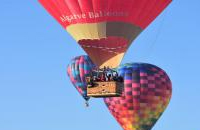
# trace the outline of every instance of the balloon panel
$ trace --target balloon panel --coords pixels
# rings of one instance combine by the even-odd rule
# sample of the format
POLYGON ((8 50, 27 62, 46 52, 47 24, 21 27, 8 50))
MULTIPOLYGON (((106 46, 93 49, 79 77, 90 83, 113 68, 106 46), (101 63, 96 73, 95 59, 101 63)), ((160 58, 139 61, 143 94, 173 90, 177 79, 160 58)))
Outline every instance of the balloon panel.
POLYGON ((118 73, 124 77, 124 92, 122 97, 105 98, 104 101, 111 113, 123 128, 125 130, 150 130, 162 114, 165 109, 170 101, 172 89, 171 82, 169 78, 165 72, 161 69, 153 65, 142 63, 136 63, 130 64, 123 65, 118 68, 118 73))
POLYGON ((85 80, 85 76, 89 75, 90 74, 92 70, 95 66, 88 56, 78 56, 71 60, 70 64, 68 65, 67 70, 68 76, 69 76, 72 83, 77 90, 83 97, 86 101, 87 99, 88 101, 89 97, 87 97, 87 85, 85 80))

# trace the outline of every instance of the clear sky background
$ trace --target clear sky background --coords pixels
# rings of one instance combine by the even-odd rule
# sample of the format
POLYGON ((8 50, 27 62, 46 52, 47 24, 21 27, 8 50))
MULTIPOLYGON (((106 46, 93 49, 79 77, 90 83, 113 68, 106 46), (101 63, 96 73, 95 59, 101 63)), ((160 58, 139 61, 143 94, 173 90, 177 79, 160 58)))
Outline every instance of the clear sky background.
MULTIPOLYGON (((0 130, 122 130, 122 129, 108 111, 101 99, 91 99, 90 106, 87 110, 84 106, 84 101, 71 84, 66 74, 66 68, 71 58, 85 53, 75 42, 69 35, 42 7, 36 0, 1 0, 0 3, 0 130)), ((200 25, 200 0, 174 0, 164 13, 157 18, 137 39, 129 49, 122 63, 135 62, 146 62, 157 65, 165 70, 169 75, 173 83, 173 95, 170 103, 167 109, 155 126, 152 130, 200 130, 200 86, 200 25)))

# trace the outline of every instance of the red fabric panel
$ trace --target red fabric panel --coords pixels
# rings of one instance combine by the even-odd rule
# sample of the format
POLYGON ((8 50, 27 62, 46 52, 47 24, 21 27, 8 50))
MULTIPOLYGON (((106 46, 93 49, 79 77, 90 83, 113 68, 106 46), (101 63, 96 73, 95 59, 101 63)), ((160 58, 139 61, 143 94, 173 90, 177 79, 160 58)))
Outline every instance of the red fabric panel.
POLYGON ((71 24, 82 23, 90 23, 106 21, 113 21, 126 22, 131 23, 140 27, 143 29, 147 27, 167 6, 171 1, 172 0, 39 0, 40 2, 59 23, 65 27, 71 24), (62 17, 68 19, 65 21, 62 20, 62 17))

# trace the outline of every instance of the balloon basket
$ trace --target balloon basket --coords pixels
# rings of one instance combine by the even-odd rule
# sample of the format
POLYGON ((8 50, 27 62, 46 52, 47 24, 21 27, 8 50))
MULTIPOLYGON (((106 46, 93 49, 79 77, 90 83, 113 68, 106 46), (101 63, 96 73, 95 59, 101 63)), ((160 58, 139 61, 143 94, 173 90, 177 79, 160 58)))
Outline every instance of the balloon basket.
POLYGON ((93 86, 89 85, 87 87, 87 96, 92 97, 98 98, 107 97, 117 97, 121 96, 123 90, 124 84, 123 86, 123 82, 109 81, 111 82, 106 81, 108 82, 94 82, 94 85, 93 86))

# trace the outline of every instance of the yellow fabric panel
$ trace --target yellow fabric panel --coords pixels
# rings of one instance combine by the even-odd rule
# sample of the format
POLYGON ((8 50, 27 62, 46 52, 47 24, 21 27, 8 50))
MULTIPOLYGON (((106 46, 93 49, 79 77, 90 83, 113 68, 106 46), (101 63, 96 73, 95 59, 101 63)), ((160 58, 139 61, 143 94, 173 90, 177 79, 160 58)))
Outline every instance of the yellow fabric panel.
POLYGON ((79 40, 86 39, 97 39, 106 38, 106 23, 102 22, 104 23, 98 23, 82 24, 74 24, 67 27, 67 30, 78 43, 79 40))

